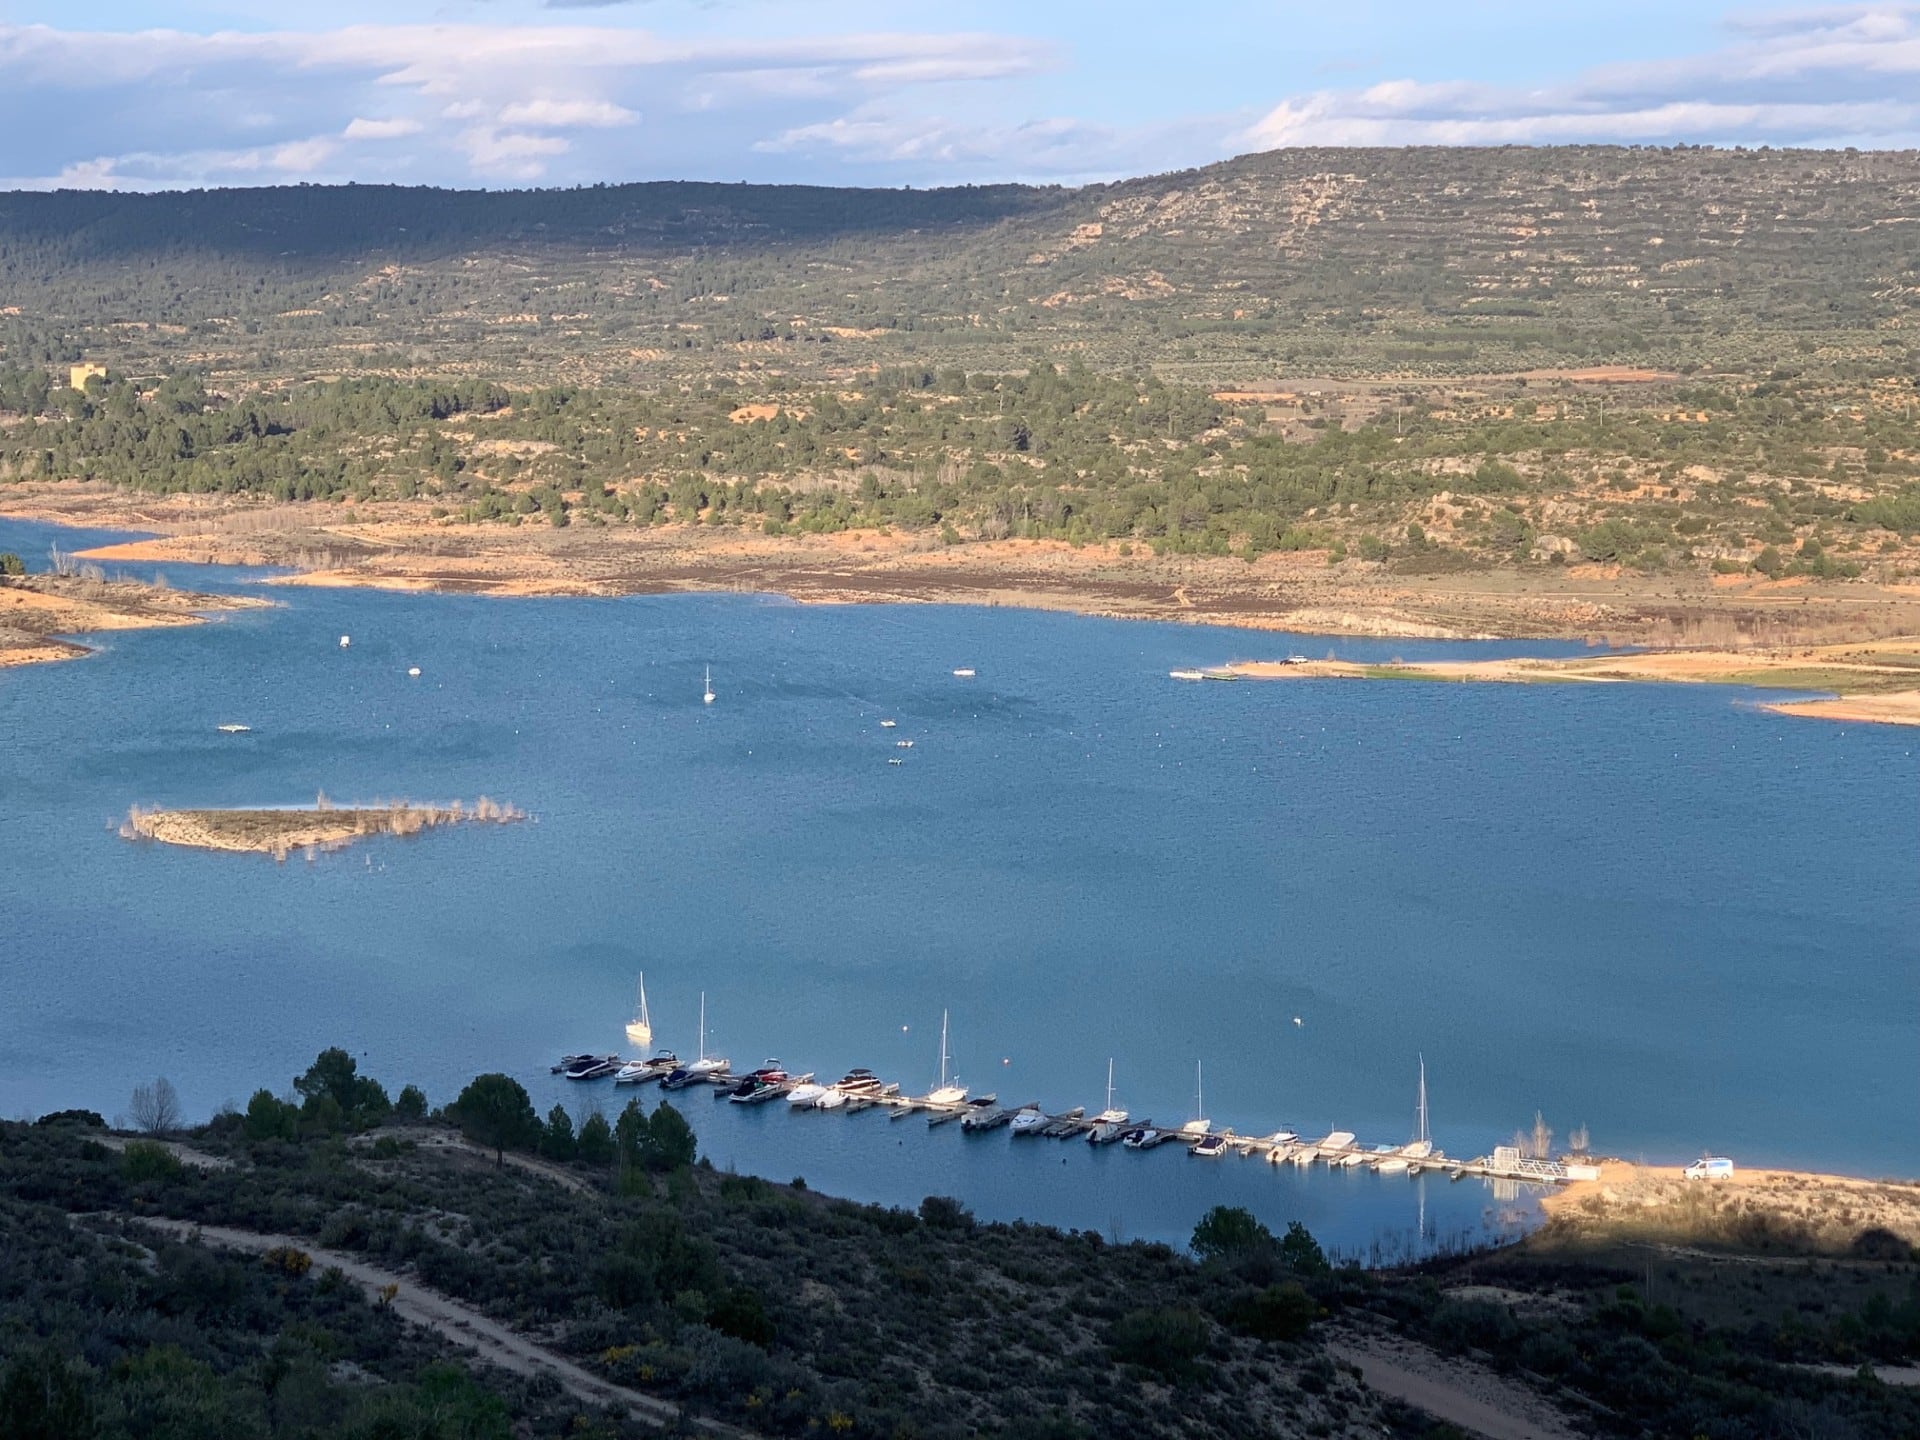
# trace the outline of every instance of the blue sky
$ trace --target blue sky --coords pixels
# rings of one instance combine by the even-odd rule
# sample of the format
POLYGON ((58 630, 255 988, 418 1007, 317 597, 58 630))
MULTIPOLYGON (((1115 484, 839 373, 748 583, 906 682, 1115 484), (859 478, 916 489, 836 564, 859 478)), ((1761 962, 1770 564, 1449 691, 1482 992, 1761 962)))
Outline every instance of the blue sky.
POLYGON ((0 185, 137 187, 349 180, 500 186, 666 178, 926 185, 1011 179, 1067 183, 1175 168, 1278 145, 1569 142, 1913 145, 1920 142, 1920 6, 1898 2, 1739 9, 1701 1, 1352 0, 1339 6, 1283 0, 1215 0, 1208 5, 1076 0, 978 0, 917 7, 866 0, 340 0, 301 7, 261 0, 0 0, 0 185))

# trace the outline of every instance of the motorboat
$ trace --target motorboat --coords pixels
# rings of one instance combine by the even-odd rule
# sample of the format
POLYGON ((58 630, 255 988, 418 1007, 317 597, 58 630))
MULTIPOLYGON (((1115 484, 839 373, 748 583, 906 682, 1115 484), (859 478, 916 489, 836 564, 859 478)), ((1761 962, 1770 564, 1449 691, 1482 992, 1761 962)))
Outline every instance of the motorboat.
POLYGON ((1198 682, 1206 679, 1204 672, 1196 669, 1174 669, 1169 671, 1169 677, 1177 680, 1198 682))
POLYGON ((1205 1115, 1201 1064, 1196 1060, 1196 1100, 1194 1116, 1180 1127, 1183 1135, 1205 1135, 1210 1128, 1210 1122, 1205 1115))
POLYGON ((1294 1158, 1297 1149, 1291 1144, 1279 1144, 1268 1151, 1267 1158, 1268 1162, 1276 1166, 1285 1163, 1294 1158))
POLYGON ((1114 1062, 1110 1056, 1107 1085, 1106 1108, 1093 1117, 1094 1126, 1113 1125, 1124 1125, 1128 1118, 1127 1111, 1114 1107, 1114 1062))
POLYGON ((1316 1143, 1313 1149, 1331 1162, 1336 1155, 1352 1147, 1356 1138, 1353 1132, 1333 1131, 1316 1143))
POLYGON ((1225 1153, 1229 1144, 1227 1136, 1217 1134, 1209 1134, 1190 1147, 1190 1154, 1204 1158, 1217 1158, 1225 1153))
POLYGON ((1127 1131, 1122 1135, 1120 1143, 1127 1149, 1146 1149, 1158 1144, 1162 1138, 1162 1132, 1149 1127, 1138 1127, 1127 1131))
POLYGON ((250 733, 251 729, 249 725, 237 723, 228 723, 216 727, 221 733, 232 734, 250 733))
POLYGON ((884 1089, 883 1082, 871 1069, 860 1067, 851 1070, 836 1083, 833 1088, 848 1095, 877 1095, 884 1089))
POLYGON ((1297 1132, 1290 1128, 1282 1128, 1265 1138, 1265 1143, 1277 1147, 1285 1146, 1296 1142, 1299 1138, 1297 1132))
POLYGON ((567 1079, 592 1080, 614 1075, 622 1066, 624 1062, 617 1056, 605 1056, 593 1064, 567 1071, 567 1079))
POLYGON ((1095 1145, 1106 1145, 1122 1140, 1133 1127, 1124 1119, 1114 1121, 1102 1121, 1097 1123, 1087 1133, 1088 1143, 1095 1145))
POLYGON ((1360 1167, 1373 1158, 1368 1152, 1360 1151, 1353 1151, 1342 1156, 1337 1160, 1329 1162, 1332 1165, 1348 1169, 1360 1167))
POLYGON ((1391 1155, 1381 1159, 1375 1166, 1376 1172, 1383 1175, 1403 1173, 1409 1170, 1411 1163, 1405 1156, 1391 1155))
POLYGON ((896 748, 903 749, 909 749, 914 748, 915 742, 911 739, 903 739, 895 742, 896 748))
POLYGON ((955 678, 971 679, 975 677, 976 673, 975 669, 966 667, 956 668, 951 672, 955 678))
POLYGON ((769 1082, 757 1081, 750 1077, 728 1095, 729 1103, 748 1104, 763 1104, 779 1098, 788 1093, 789 1085, 786 1081, 769 1082))
POLYGON ((1052 1118, 1036 1106, 1023 1108, 1010 1119, 1010 1133, 1015 1136, 1034 1136, 1052 1122, 1052 1118))
POLYGON ((834 1110, 844 1107, 851 1097, 845 1092, 828 1086, 815 1101, 815 1108, 823 1110, 834 1110))
POLYGON ((889 757, 887 763, 891 766, 900 766, 905 762, 899 757, 889 757))
POLYGON ((661 1083, 664 1090, 679 1090, 684 1089, 703 1077, 697 1074, 685 1066, 677 1066, 662 1078, 661 1083))
POLYGON ((637 1002, 634 1017, 625 1027, 625 1033, 630 1043, 643 1051, 653 1043, 653 1034, 644 983, 644 973, 639 976, 637 1002))
POLYGON ((559 1062, 550 1067, 550 1074, 561 1074, 579 1063, 600 1058, 595 1056, 584 1054, 570 1054, 562 1056, 559 1062))
POLYGON ((967 1089, 954 1078, 950 1078, 949 1071, 950 1064, 948 1012, 943 1010, 941 1041, 939 1084, 925 1097, 928 1104, 939 1106, 955 1106, 967 1099, 967 1089))
POLYGON ((893 719, 881 719, 879 722, 880 727, 889 729, 896 728, 897 722, 893 719))
POLYGON ((613 1077, 616 1085, 635 1084, 652 1077, 652 1067, 648 1061, 628 1061, 617 1070, 613 1077))
POLYGON ((809 1082, 794 1086, 788 1093, 787 1097, 790 1105, 795 1108, 813 1108, 822 1096, 827 1093, 828 1087, 815 1083, 809 1082))
POLYGON ((979 1132, 994 1129, 1009 1123, 1015 1114, 1012 1110, 994 1105, 970 1107, 961 1119, 962 1131, 979 1132))

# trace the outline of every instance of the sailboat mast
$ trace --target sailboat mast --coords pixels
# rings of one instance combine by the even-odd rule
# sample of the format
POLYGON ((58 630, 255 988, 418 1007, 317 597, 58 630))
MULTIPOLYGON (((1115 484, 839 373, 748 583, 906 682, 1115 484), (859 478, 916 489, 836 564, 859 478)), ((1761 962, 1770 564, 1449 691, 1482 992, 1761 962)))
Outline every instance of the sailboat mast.
POLYGON ((943 1016, 941 1040, 939 1085, 941 1089, 947 1088, 948 1082, 949 1055, 948 1048, 948 1012, 943 1009, 943 1016))
POLYGON ((1416 1140, 1424 1142, 1430 1140, 1428 1103, 1423 1054, 1419 1060, 1419 1075, 1416 1140))
POLYGON ((1113 1108, 1114 1087, 1113 1083, 1114 1067, 1113 1057, 1109 1059, 1109 1072, 1107 1086, 1106 1109, 1110 1112, 1113 1108))
POLYGON ((700 998, 698 1042, 698 1059, 704 1061, 705 1057, 704 1044, 704 1021, 705 999, 704 991, 701 991, 700 998))

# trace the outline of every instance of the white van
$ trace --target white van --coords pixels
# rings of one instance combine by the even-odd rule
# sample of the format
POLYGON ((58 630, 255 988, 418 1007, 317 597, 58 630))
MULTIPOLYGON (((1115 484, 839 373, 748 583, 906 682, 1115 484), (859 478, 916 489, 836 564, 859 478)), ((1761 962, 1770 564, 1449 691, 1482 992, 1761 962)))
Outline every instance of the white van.
POLYGON ((1734 1166, 1731 1159, 1723 1157, 1705 1157, 1689 1165, 1684 1172, 1684 1177, 1690 1180, 1703 1179, 1728 1179, 1733 1176, 1734 1166))

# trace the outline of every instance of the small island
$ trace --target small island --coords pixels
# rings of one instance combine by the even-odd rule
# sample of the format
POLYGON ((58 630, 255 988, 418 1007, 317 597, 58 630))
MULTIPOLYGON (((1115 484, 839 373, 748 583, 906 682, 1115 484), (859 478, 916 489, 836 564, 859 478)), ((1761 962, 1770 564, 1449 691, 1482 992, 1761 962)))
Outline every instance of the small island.
POLYGON ((362 806, 337 806, 322 793, 312 807, 213 809, 148 809, 132 806, 118 832, 127 839, 218 851, 267 854, 282 862, 293 852, 303 852, 310 858, 376 836, 412 836, 431 829, 462 824, 509 824, 526 819, 524 811, 483 796, 468 806, 457 800, 445 805, 395 801, 362 806))
POLYGON ((1550 659, 1441 660, 1366 664, 1333 659, 1237 662, 1205 673, 1205 678, 1414 680, 1493 683, 1713 683, 1807 692, 1829 697, 1774 701, 1762 707, 1783 714, 1868 723, 1920 725, 1920 639, 1892 639, 1840 645, 1747 651, 1710 649, 1650 651, 1550 659))

